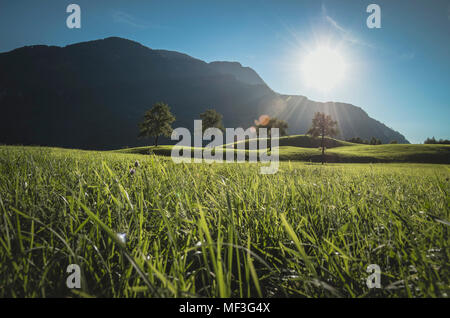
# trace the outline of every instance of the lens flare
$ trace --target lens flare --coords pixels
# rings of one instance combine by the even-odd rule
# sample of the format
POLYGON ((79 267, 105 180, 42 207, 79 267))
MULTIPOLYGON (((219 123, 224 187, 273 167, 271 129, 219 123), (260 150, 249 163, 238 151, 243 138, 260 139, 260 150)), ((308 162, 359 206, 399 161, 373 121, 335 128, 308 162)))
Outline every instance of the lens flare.
POLYGON ((268 124, 270 120, 270 116, 266 115, 261 115, 258 120, 255 120, 255 125, 258 126, 260 125, 263 126, 269 125, 268 124))

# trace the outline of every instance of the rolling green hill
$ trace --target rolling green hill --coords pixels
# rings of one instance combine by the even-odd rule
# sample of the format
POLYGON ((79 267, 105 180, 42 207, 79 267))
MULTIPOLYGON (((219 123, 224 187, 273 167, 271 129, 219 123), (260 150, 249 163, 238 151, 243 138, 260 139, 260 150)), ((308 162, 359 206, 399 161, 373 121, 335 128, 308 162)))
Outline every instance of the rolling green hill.
MULTIPOLYGON (((312 137, 308 135, 292 135, 288 136, 284 136, 279 138, 279 146, 287 146, 307 148, 315 148, 320 147, 321 143, 321 139, 312 137)), ((332 148, 344 146, 357 146, 358 144, 353 143, 332 138, 326 137, 325 140, 325 146, 328 148, 332 148)), ((249 140, 242 141, 235 142, 236 145, 244 143, 247 148, 249 140)), ((232 144, 226 144, 227 146, 232 144)))
MULTIPOLYGON (((326 162, 333 162, 354 163, 399 162, 422 163, 437 163, 450 164, 450 145, 396 144, 372 145, 361 145, 330 138, 326 138, 326 162)), ((320 139, 304 135, 285 136, 279 139, 279 156, 280 160, 321 162, 320 139)), ((152 146, 122 149, 115 152, 123 153, 154 154, 164 156, 170 156, 173 146, 164 145, 156 147, 152 146)), ((244 143, 247 150, 248 140, 234 143, 236 145, 244 143)), ((229 146, 233 144, 227 144, 223 146, 229 146)), ((248 154, 248 150, 244 151, 248 154)))
MULTIPOLYGON (((388 144, 386 145, 361 145, 337 147, 326 151, 326 162, 370 163, 381 162, 387 163, 392 162, 429 163, 441 163, 450 164, 450 145, 412 145, 388 144)), ((280 146, 280 160, 287 160, 310 161, 316 162, 321 160, 321 152, 317 149, 284 146, 280 146)))

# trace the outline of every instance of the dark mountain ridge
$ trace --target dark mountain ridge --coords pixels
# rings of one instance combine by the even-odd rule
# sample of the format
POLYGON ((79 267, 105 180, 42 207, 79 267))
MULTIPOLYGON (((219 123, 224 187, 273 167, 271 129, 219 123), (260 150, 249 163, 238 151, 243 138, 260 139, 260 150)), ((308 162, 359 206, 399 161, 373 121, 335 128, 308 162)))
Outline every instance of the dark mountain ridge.
POLYGON ((211 67, 220 73, 233 75, 236 79, 242 82, 253 85, 267 85, 255 71, 249 67, 244 67, 238 62, 217 61, 209 63, 211 67))
POLYGON ((110 149, 144 145, 150 142, 138 139, 138 123, 146 110, 158 101, 168 102, 177 119, 173 126, 192 128, 194 119, 198 119, 200 113, 209 108, 214 108, 224 115, 224 126, 229 127, 249 127, 262 113, 288 120, 290 134, 301 134, 307 132, 315 111, 326 111, 337 119, 342 138, 360 137, 367 138, 374 136, 386 143, 394 139, 401 143, 409 143, 402 135, 368 116, 361 108, 341 103, 322 103, 310 101, 305 97, 281 95, 272 91, 252 69, 242 67, 239 63, 219 62, 208 63, 177 52, 151 49, 133 41, 114 37, 105 39, 74 44, 63 47, 38 45, 25 47, 0 54, 0 143, 13 144, 28 144, 89 149, 110 149))

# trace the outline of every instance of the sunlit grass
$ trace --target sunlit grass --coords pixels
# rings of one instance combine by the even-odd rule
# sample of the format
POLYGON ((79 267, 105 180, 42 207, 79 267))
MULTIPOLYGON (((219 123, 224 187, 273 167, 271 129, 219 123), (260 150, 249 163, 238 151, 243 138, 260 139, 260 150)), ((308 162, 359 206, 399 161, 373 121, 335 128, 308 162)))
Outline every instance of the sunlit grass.
POLYGON ((399 297, 448 297, 450 287, 449 242, 448 235, 450 174, 449 165, 391 164, 330 164, 323 166, 315 164, 283 162, 277 175, 260 175, 258 164, 175 164, 168 158, 156 156, 29 147, 0 147, 0 296, 27 297, 58 296, 143 297, 295 297, 359 297, 376 296, 399 297), (66 267, 74 262, 82 268, 82 290, 76 294, 66 287, 66 267), (382 289, 368 289, 366 284, 368 264, 378 264, 382 271, 382 289), (137 159, 141 163, 134 174, 129 173, 137 159), (126 244, 117 238, 117 233, 126 233, 126 244))

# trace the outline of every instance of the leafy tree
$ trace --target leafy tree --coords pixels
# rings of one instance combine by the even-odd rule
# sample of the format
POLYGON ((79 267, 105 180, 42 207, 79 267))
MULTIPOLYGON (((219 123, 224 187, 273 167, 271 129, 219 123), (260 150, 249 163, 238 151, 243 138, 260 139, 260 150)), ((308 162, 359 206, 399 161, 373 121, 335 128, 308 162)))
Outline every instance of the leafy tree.
POLYGON ((322 160, 322 164, 324 164, 325 158, 325 136, 332 137, 338 134, 337 126, 337 122, 332 119, 330 115, 324 114, 326 113, 316 112, 314 117, 312 121, 312 125, 306 134, 312 135, 314 137, 321 137, 322 160))
POLYGON ((158 147, 158 140, 159 136, 164 136, 169 137, 171 134, 173 129, 172 129, 171 125, 175 120, 175 118, 171 112, 169 106, 163 102, 159 102, 154 104, 152 108, 147 111, 144 115, 143 121, 139 124, 140 130, 139 137, 155 137, 154 145, 158 147))
POLYGON ((213 109, 209 109, 199 115, 202 120, 202 132, 209 128, 217 128, 224 132, 225 129, 222 122, 222 120, 223 116, 215 110, 213 109))
POLYGON ((279 128, 279 137, 287 135, 287 133, 288 125, 286 121, 279 119, 275 117, 270 118, 269 116, 265 115, 264 115, 260 117, 260 120, 256 121, 255 120, 256 128, 255 126, 257 133, 259 128, 267 128, 268 130, 268 137, 272 136, 271 135, 271 128, 279 128))
POLYGON ((398 144, 398 141, 397 140, 393 140, 389 143, 392 144, 398 144))
MULTIPOLYGON (((255 126, 257 134, 259 130, 259 128, 267 128, 268 130, 267 135, 269 139, 271 136, 271 129, 274 128, 278 128, 279 130, 279 137, 287 135, 287 133, 288 125, 286 121, 279 119, 275 117, 269 118, 270 117, 265 118, 266 115, 260 117, 260 121, 255 121, 256 127, 255 126)), ((269 150, 271 151, 272 149, 271 144, 271 140, 269 140, 269 150)))
MULTIPOLYGON (((279 130, 279 137, 287 135, 287 133, 288 125, 286 121, 278 119, 279 118, 271 118, 268 125, 268 128, 278 128, 279 130)), ((271 135, 270 130, 269 131, 269 135, 271 135)))

